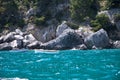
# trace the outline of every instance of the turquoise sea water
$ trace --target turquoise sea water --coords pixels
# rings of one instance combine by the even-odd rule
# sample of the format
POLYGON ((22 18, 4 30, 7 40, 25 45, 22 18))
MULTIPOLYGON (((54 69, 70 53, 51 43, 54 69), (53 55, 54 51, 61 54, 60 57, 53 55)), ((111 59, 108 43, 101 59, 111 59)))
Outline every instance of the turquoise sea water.
POLYGON ((0 51, 0 80, 21 80, 19 79, 26 80, 120 80, 120 49, 112 50, 108 49, 110 50, 90 50, 86 51, 76 50, 68 50, 64 51, 48 52, 31 50, 9 51, 0 51))

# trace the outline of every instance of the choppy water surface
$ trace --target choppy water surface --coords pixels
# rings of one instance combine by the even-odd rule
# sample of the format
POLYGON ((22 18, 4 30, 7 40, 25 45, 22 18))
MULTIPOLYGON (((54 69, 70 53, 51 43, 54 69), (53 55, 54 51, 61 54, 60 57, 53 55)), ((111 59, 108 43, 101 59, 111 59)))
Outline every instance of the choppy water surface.
POLYGON ((91 50, 87 51, 73 50, 60 51, 54 52, 48 52, 30 51, 26 50, 28 51, 0 51, 0 79, 3 80, 20 80, 18 79, 25 80, 107 80, 120 80, 120 49, 116 50, 91 50))

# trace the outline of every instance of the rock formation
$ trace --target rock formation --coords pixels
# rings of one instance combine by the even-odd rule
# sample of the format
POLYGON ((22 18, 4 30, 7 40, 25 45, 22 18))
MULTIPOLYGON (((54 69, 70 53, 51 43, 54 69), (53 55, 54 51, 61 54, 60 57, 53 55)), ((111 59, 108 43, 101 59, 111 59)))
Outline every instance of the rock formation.
POLYGON ((85 39, 85 43, 87 47, 91 49, 94 45, 95 46, 98 48, 105 48, 109 46, 109 38, 106 31, 103 29, 100 30, 92 34, 86 38, 85 39))
POLYGON ((41 48, 46 49, 70 49, 74 47, 75 46, 82 44, 83 42, 82 36, 78 34, 73 30, 72 29, 68 29, 66 30, 59 36, 55 39, 41 45, 41 48))

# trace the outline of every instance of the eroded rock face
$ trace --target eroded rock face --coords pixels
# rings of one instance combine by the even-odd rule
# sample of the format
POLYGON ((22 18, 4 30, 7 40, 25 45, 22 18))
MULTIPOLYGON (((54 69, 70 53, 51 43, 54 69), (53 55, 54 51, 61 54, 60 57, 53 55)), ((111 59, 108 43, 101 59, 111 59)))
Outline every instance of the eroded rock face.
POLYGON ((91 49, 94 45, 95 47, 100 48, 105 48, 109 46, 109 38, 106 31, 103 29, 100 30, 92 34, 86 38, 85 39, 85 43, 87 47, 91 49))
POLYGON ((68 29, 72 29, 66 24, 65 20, 62 24, 57 27, 56 34, 57 37, 63 33, 64 31, 64 30, 68 29))
POLYGON ((119 21, 115 23, 118 31, 120 32, 120 19, 119 21))
POLYGON ((113 48, 115 48, 120 49, 120 41, 117 41, 113 42, 113 48))
POLYGON ((68 29, 65 31, 59 36, 55 39, 41 45, 41 48, 46 49, 70 49, 77 45, 79 45, 83 43, 83 40, 80 34, 79 36, 75 31, 71 29, 68 29))
POLYGON ((7 43, 4 43, 0 44, 0 50, 12 50, 12 46, 10 44, 6 42, 7 43))
POLYGON ((31 29, 32 33, 37 40, 43 42, 47 42, 55 38, 56 36, 56 26, 52 25, 47 26, 49 27, 36 28, 35 27, 32 31, 31 29))

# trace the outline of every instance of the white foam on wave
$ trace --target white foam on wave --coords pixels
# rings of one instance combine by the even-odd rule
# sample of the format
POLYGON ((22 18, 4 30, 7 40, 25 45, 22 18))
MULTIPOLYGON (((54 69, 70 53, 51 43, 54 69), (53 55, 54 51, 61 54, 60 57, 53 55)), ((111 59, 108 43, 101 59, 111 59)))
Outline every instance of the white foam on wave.
POLYGON ((46 59, 42 59, 35 61, 37 62, 48 61, 52 59, 48 58, 44 58, 46 59))
POLYGON ((38 49, 34 50, 35 53, 39 53, 52 54, 58 54, 60 52, 57 50, 45 50, 41 49, 37 50, 38 49))
POLYGON ((28 80, 30 79, 21 78, 15 77, 17 78, 0 78, 0 80, 28 80))
POLYGON ((29 50, 27 49, 22 49, 18 50, 10 50, 10 52, 25 52, 29 50))
POLYGON ((23 63, 30 64, 28 63, 33 63, 33 61, 28 61, 23 63))

